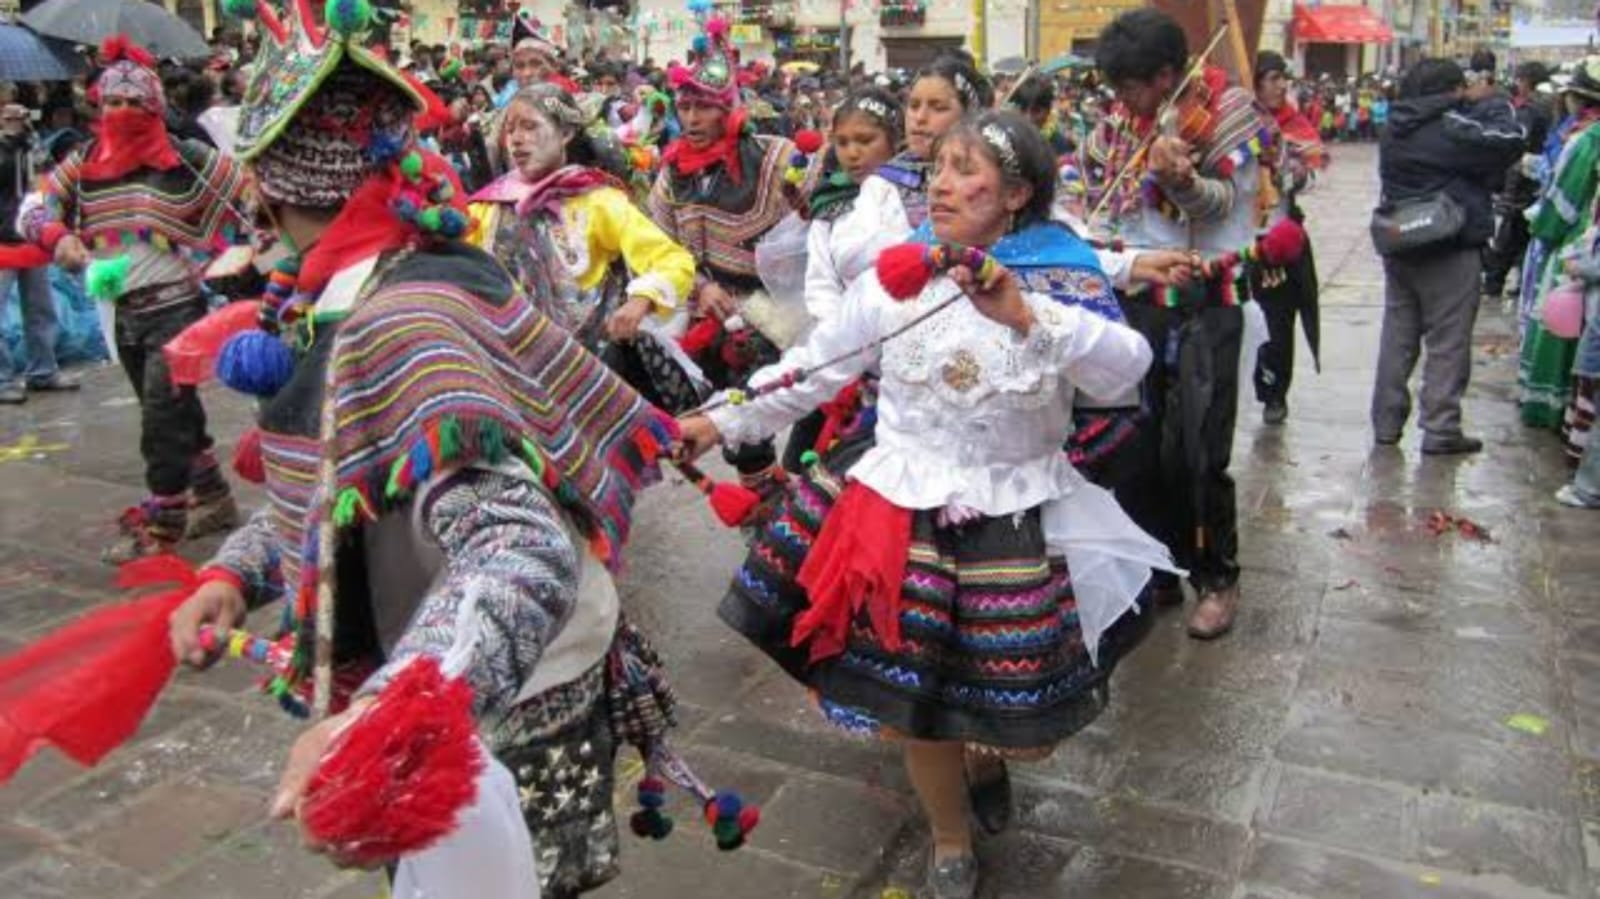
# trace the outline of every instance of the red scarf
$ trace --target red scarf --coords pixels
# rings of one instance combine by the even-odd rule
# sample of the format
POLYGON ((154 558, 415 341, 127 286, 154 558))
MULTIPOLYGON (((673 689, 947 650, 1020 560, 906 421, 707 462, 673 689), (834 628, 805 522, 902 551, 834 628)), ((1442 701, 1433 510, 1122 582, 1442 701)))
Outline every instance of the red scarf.
POLYGON ((829 513, 798 574, 798 582, 807 591, 809 606, 794 622, 790 644, 797 647, 809 643, 809 660, 814 664, 844 652, 852 622, 863 610, 882 645, 893 652, 902 646, 900 626, 901 595, 911 538, 912 512, 895 506, 866 485, 850 481, 829 513))
MULTIPOLYGON (((391 165, 362 184, 349 199, 339 214, 304 256, 296 283, 297 291, 313 294, 320 292, 339 269, 377 254, 400 249, 420 237, 417 228, 397 216, 392 203, 406 185, 396 163, 391 165)), ((465 193, 453 168, 438 154, 423 151, 424 179, 444 177, 450 179, 454 190, 449 204, 466 213, 465 193)))
POLYGON ((721 138, 702 148, 693 147, 686 138, 679 138, 668 147, 663 156, 664 163, 671 167, 674 173, 681 176, 694 175, 718 163, 724 163, 734 184, 742 184, 742 173, 738 148, 746 118, 747 111, 742 108, 731 112, 726 119, 724 132, 721 138))
POLYGON ((95 139, 89 157, 82 166, 81 173, 84 179, 98 181, 118 179, 142 167, 165 171, 177 167, 180 159, 169 136, 162 116, 141 108, 122 108, 104 113, 94 127, 95 139))

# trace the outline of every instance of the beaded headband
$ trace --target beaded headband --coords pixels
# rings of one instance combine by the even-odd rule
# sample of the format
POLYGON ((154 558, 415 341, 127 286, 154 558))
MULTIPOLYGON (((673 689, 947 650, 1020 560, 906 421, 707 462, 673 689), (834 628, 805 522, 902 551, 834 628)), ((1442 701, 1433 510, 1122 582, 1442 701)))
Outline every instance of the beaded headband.
POLYGON ((975 87, 962 72, 956 70, 953 74, 953 81, 957 91, 962 97, 964 106, 971 109, 981 105, 980 98, 975 87))
POLYGON ((1003 127, 996 123, 990 123, 981 129, 980 134, 984 141, 994 150, 1000 161, 1002 170, 1005 174, 1014 178, 1022 178, 1022 173, 1020 159, 1009 134, 1003 127))
POLYGON ((900 116, 898 110, 873 97, 867 96, 853 99, 847 107, 848 110, 865 112, 898 132, 900 124, 900 116))

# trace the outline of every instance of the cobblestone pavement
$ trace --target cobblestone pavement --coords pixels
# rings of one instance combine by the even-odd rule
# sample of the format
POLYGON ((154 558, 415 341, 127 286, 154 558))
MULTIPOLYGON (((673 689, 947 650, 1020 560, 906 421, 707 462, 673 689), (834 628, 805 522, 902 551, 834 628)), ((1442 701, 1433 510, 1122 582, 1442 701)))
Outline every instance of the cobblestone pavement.
MULTIPOLYGON (((1018 774, 1019 828, 985 845, 987 897, 1318 899, 1595 896, 1600 874, 1600 515, 1561 510, 1549 498, 1564 476, 1554 436, 1521 429, 1514 414, 1515 346, 1510 324, 1497 305, 1484 308, 1467 419, 1490 449, 1474 459, 1422 459, 1414 433, 1397 449, 1373 449, 1365 419, 1381 311, 1381 273, 1364 234, 1376 188, 1371 147, 1338 148, 1334 167, 1308 204, 1324 283, 1325 356, 1320 376, 1302 361, 1286 428, 1261 428, 1256 404, 1243 401, 1233 464, 1239 480, 1244 608, 1236 633, 1212 645, 1187 640, 1174 613, 1118 673, 1111 712, 1049 759, 1018 774), (1431 533, 1424 522, 1435 509, 1465 516, 1489 529, 1490 542, 1431 533)), ((626 873, 602 897, 906 897, 919 889, 925 836, 894 754, 822 731, 800 692, 717 622, 712 609, 741 553, 735 537, 714 527, 690 489, 669 485, 647 497, 623 592, 634 615, 658 637, 688 706, 682 739, 714 782, 736 786, 766 807, 753 847, 725 856, 692 824, 663 844, 626 843, 626 873)), ((225 666, 206 675, 182 674, 136 740, 91 772, 45 755, 0 791, 0 898, 374 899, 383 889, 372 877, 341 874, 300 851, 290 829, 264 822, 265 797, 294 726, 251 690, 251 672, 225 666)), ((110 597, 109 573, 94 561, 116 511, 139 496, 134 402, 115 369, 93 371, 82 397, 46 397, 0 413, 0 652, 110 597)), ((209 394, 219 433, 231 444, 246 415, 239 398, 209 394)))

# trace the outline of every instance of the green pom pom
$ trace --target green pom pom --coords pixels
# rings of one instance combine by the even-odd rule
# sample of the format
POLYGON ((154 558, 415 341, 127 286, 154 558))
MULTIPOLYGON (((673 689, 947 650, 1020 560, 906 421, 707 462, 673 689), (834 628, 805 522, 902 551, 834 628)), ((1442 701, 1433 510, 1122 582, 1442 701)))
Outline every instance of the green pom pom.
POLYGON ((222 0, 221 7, 223 15, 232 18, 243 20, 254 20, 257 15, 257 5, 256 0, 222 0))
POLYGON ((800 457, 801 464, 806 467, 810 467, 817 464, 820 460, 819 454, 814 450, 806 450, 800 457))
POLYGON ((347 37, 366 32, 373 21, 373 11, 370 0, 327 0, 324 19, 327 29, 347 37))
POLYGON ((428 207, 420 212, 417 217, 417 226, 425 232, 434 233, 439 231, 442 223, 442 213, 438 207, 428 207))
POLYGON ((424 162, 421 154, 413 150, 402 157, 400 161, 400 170, 403 176, 409 180, 415 182, 422 176, 424 169, 424 162))
POLYGON ((127 254, 122 254, 116 257, 94 261, 88 266, 85 276, 85 286, 87 294, 92 298, 104 302, 115 302, 125 293, 128 274, 131 267, 131 257, 127 254))

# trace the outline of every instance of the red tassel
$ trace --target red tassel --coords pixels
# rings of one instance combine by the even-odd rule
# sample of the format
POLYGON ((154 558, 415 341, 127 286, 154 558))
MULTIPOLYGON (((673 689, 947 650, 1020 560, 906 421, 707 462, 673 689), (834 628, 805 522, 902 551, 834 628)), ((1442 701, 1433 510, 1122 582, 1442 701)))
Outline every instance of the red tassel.
POLYGON ((720 482, 712 485, 709 495, 709 503, 719 520, 728 527, 737 527, 744 523, 761 502, 761 497, 757 492, 741 485, 720 482))
POLYGON ((1258 253, 1263 264, 1272 267, 1282 267, 1298 261, 1304 253, 1307 236, 1303 227, 1293 219, 1286 218, 1281 220, 1258 240, 1258 253))
POLYGON ((809 156, 814 154, 822 148, 824 140, 821 134, 815 130, 805 129, 796 132, 793 139, 796 149, 809 156))
POLYGON ((688 329, 683 337, 679 339, 680 346, 690 357, 697 356, 707 350, 723 332, 722 323, 709 316, 701 319, 688 329))
POLYGON ((435 659, 421 656, 404 667, 354 723, 340 733, 322 759, 307 788, 300 818, 310 834, 347 860, 368 863, 384 862, 428 847, 455 829, 460 812, 476 798, 476 779, 484 764, 472 711, 472 689, 460 678, 446 679, 435 659))
POLYGON ((918 296, 932 279, 934 269, 925 246, 913 243, 903 243, 883 250, 876 261, 877 277, 887 293, 896 300, 907 300, 918 296))
POLYGON ((245 481, 256 484, 265 484, 266 475, 261 444, 261 431, 253 427, 243 433, 235 447, 232 464, 234 471, 245 481))

